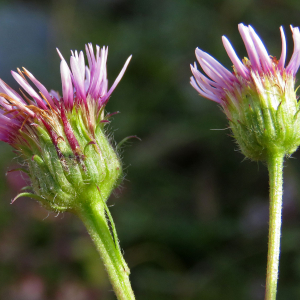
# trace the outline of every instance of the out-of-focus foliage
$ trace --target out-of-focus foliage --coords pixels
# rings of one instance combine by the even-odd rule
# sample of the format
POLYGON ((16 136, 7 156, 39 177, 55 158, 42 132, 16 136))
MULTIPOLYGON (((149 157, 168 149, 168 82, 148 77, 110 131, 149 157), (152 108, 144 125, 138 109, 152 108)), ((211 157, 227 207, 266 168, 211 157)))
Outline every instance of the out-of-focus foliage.
MULTIPOLYGON (((60 90, 59 58, 55 51, 57 46, 67 59, 70 49, 82 50, 86 42, 102 45, 109 45, 108 74, 111 84, 129 55, 133 53, 133 59, 124 77, 111 98, 107 107, 110 112, 121 111, 120 115, 115 116, 110 128, 117 142, 126 136, 137 134, 143 142, 132 140, 123 148, 123 162, 127 173, 122 186, 109 201, 126 259, 132 271, 131 279, 137 298, 142 300, 199 299, 211 300, 228 299, 263 300, 267 249, 268 219, 268 180, 266 166, 245 160, 230 137, 225 117, 216 104, 200 97, 189 85, 189 63, 195 62, 194 49, 198 46, 212 55, 230 69, 230 62, 221 43, 221 35, 225 35, 232 41, 240 56, 247 55, 236 27, 238 23, 252 24, 265 43, 270 53, 279 57, 281 49, 279 26, 284 25, 288 41, 288 53, 292 52, 292 40, 288 25, 300 26, 300 2, 295 0, 284 1, 276 0, 197 0, 105 0, 53 0, 49 1, 1 1, 0 6, 0 77, 17 89, 9 73, 11 69, 24 66, 49 88, 60 90)), ((31 199, 20 199, 11 206, 10 201, 26 183, 26 178, 16 171, 5 176, 6 171, 18 167, 18 160, 7 145, 0 144, 0 298, 7 300, 66 300, 115 299, 98 255, 84 227, 74 216, 50 214, 31 199)), ((299 213, 300 153, 296 153, 285 164, 282 248, 278 300, 300 299, 300 217, 299 213)))

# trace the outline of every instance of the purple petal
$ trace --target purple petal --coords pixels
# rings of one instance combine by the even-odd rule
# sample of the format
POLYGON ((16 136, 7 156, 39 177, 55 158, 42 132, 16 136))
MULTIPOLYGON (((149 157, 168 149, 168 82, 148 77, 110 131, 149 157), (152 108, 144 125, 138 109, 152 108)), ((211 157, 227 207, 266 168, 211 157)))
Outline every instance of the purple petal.
POLYGON ((49 92, 52 97, 55 98, 58 102, 60 99, 60 95, 58 94, 59 93, 53 90, 49 90, 51 91, 49 92))
POLYGON ((80 51, 78 59, 78 62, 81 74, 84 74, 82 75, 84 79, 85 75, 85 64, 84 55, 83 51, 80 51))
POLYGON ((1 79, 0 80, 0 91, 6 94, 10 97, 17 100, 19 102, 26 104, 26 103, 22 97, 10 87, 1 79))
MULTIPOLYGON (((4 109, 8 111, 12 110, 12 107, 5 98, 0 96, 0 104, 4 109)), ((0 112, 1 114, 1 110, 0 112)))
POLYGON ((72 107, 73 105, 73 87, 71 77, 71 73, 67 64, 65 60, 61 60, 60 68, 62 85, 63 98, 65 103, 66 107, 72 107))
POLYGON ((89 50, 88 45, 85 45, 85 49, 87 58, 88 60, 89 68, 91 68, 92 63, 90 54, 89 50))
POLYGON ((250 25, 248 26, 251 37, 254 44, 262 66, 265 72, 270 71, 270 72, 273 71, 272 62, 266 49, 261 40, 256 33, 253 28, 250 25))
MULTIPOLYGON (((11 104, 14 106, 28 114, 30 116, 34 117, 35 115, 31 110, 27 108, 26 103, 20 96, 16 97, 15 94, 19 95, 16 92, 7 85, 6 85, 4 81, 0 79, 0 90, 1 92, 3 89, 4 93, 5 94, 14 100, 15 101, 11 104), (20 101, 19 102, 19 97, 22 100, 20 101)), ((3 101, 4 97, 0 97, 0 104, 4 106, 9 110, 13 109, 12 108, 12 106, 7 103, 9 103, 6 99, 4 100, 3 101)))
POLYGON ((99 94, 102 99, 103 99, 105 94, 107 93, 108 87, 108 79, 107 81, 106 76, 104 81, 103 79, 103 82, 101 86, 101 88, 99 92, 101 94, 99 94))
POLYGON ((14 78, 24 89, 36 102, 38 105, 40 107, 46 110, 47 110, 47 107, 41 98, 29 84, 26 80, 17 73, 13 71, 11 71, 11 73, 14 78))
POLYGON ((48 91, 43 84, 40 83, 27 69, 23 68, 26 76, 30 79, 45 97, 49 103, 52 107, 55 107, 54 103, 48 91))
POLYGON ((198 48, 196 48, 196 56, 197 58, 200 57, 206 61, 212 68, 213 69, 217 71, 217 73, 218 73, 225 78, 227 78, 226 81, 231 80, 231 81, 235 80, 235 76, 222 65, 215 59, 207 53, 203 51, 198 48))
POLYGON ((285 64, 286 56, 286 40, 284 32, 282 25, 280 28, 282 44, 282 50, 281 54, 280 59, 277 66, 279 69, 283 70, 285 64))
POLYGON ((73 82, 77 92, 77 97, 79 97, 85 101, 86 99, 84 84, 85 71, 83 67, 83 71, 80 65, 79 58, 77 57, 71 56, 70 61, 70 63, 74 80, 73 82))
POLYGON ((106 50, 104 47, 101 50, 101 60, 100 71, 100 75, 97 81, 95 88, 95 98, 98 98, 103 96, 107 91, 107 86, 105 83, 106 79, 107 81, 106 74, 106 67, 108 51, 108 47, 106 50))
POLYGON ((222 89, 221 85, 217 83, 216 82, 209 79, 200 72, 197 68, 196 63, 194 63, 194 66, 190 65, 191 70, 194 76, 197 81, 202 81, 209 86, 220 88, 222 89))
POLYGON ((291 29, 293 34, 294 45, 294 49, 293 54, 287 67, 286 68, 286 72, 291 73, 295 75, 299 67, 300 62, 299 60, 300 42, 300 36, 299 29, 298 27, 294 28, 291 25, 291 29))
POLYGON ((87 50, 86 52, 88 56, 89 66, 91 71, 93 65, 95 65, 95 57, 93 47, 91 43, 89 43, 87 47, 86 45, 87 50))
POLYGON ((249 72, 248 70, 243 64, 238 57, 236 53, 231 44, 225 36, 222 36, 222 38, 223 44, 228 55, 235 67, 238 73, 244 77, 246 80, 249 76, 249 72))
POLYGON ((211 94, 209 94, 200 89, 195 80, 194 77, 191 77, 190 80, 190 84, 197 90, 200 95, 204 97, 209 99, 218 103, 221 103, 220 99, 219 99, 215 96, 211 94))
POLYGON ((130 55, 128 59, 126 61, 121 71, 106 95, 103 97, 102 102, 105 105, 107 102, 111 94, 118 84, 123 76, 130 61, 132 57, 132 55, 130 55))
POLYGON ((64 58, 58 48, 56 48, 57 51, 59 56, 61 59, 62 60, 64 60, 64 58))
POLYGON ((241 23, 238 26, 238 28, 244 43, 252 66, 253 70, 261 71, 261 67, 260 65, 259 58, 252 40, 249 31, 249 29, 241 23))
POLYGON ((219 84, 224 88, 227 88, 228 85, 230 85, 230 79, 223 75, 220 71, 221 70, 216 68, 219 67, 213 62, 215 61, 211 61, 212 65, 204 58, 201 55, 205 52, 201 53, 199 51, 196 55, 199 63, 206 74, 213 80, 219 84))
POLYGON ((194 76, 194 78, 198 86, 207 94, 218 98, 219 99, 223 97, 224 96, 224 92, 223 88, 203 75, 196 69, 191 65, 191 70, 194 76))
POLYGON ((20 122, 14 118, 9 117, 8 115, 4 115, 3 112, 4 111, 1 111, 0 116, 0 124, 7 126, 11 126, 20 125, 20 122))
POLYGON ((104 46, 102 51, 101 49, 101 55, 100 52, 100 48, 97 44, 96 47, 97 51, 96 58, 93 63, 93 60, 91 65, 90 72, 90 85, 88 90, 87 93, 91 95, 92 98, 96 99, 98 90, 96 90, 97 86, 97 83, 102 80, 103 74, 101 71, 102 65, 101 67, 103 57, 102 54, 105 48, 104 46))
POLYGON ((58 48, 56 48, 58 54, 61 59, 60 69, 62 85, 62 89, 63 97, 65 104, 66 107, 72 107, 73 105, 73 101, 74 93, 73 89, 72 80, 72 78, 74 82, 74 79, 70 70, 64 58, 60 52, 58 48))
POLYGON ((9 135, 9 133, 4 130, 5 131, 0 130, 0 140, 6 143, 11 143, 11 139, 9 135))
POLYGON ((86 79, 85 80, 85 91, 86 93, 90 85, 90 71, 88 67, 86 65, 85 75, 86 79))
MULTIPOLYGON (((99 53, 99 46, 96 46, 97 50, 97 54, 95 62, 92 66, 93 72, 91 72, 91 81, 90 86, 88 90, 88 94, 90 94, 93 99, 96 99, 97 93, 96 89, 98 81, 103 79, 102 78, 103 74, 101 72, 102 62, 102 58, 99 53)), ((102 55, 102 50, 101 53, 102 55)))

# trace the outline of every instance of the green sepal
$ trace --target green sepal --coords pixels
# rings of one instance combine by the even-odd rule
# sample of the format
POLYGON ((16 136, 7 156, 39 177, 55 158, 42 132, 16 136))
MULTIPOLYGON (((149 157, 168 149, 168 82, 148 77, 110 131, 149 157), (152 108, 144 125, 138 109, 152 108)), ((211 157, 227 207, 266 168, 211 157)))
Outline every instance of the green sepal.
POLYGON ((37 200, 41 202, 44 202, 45 200, 45 199, 35 194, 26 192, 22 192, 24 193, 19 193, 13 200, 12 198, 11 204, 13 204, 18 198, 23 197, 27 197, 37 200))
POLYGON ((66 136, 65 130, 58 114, 49 115, 49 119, 45 118, 44 123, 36 119, 36 123, 33 127, 25 128, 28 130, 21 133, 22 138, 27 141, 20 149, 26 158, 33 191, 36 199, 40 201, 46 208, 56 211, 64 211, 66 210, 76 212, 84 202, 91 201, 96 185, 100 188, 104 201, 108 199, 112 191, 119 183, 122 178, 122 166, 117 152, 111 144, 104 131, 104 124, 100 123, 104 116, 104 107, 101 108, 99 115, 91 105, 89 113, 85 110, 86 108, 74 106, 72 110, 65 112, 72 130, 71 135, 74 134, 74 140, 72 146, 74 141, 79 144, 76 149, 72 149, 69 143, 70 135, 66 136), (52 131, 45 123, 49 120, 52 131), (91 119, 87 117, 94 114, 91 119))
POLYGON ((296 150, 300 143, 300 130, 299 105, 294 91, 288 89, 289 85, 284 92, 265 75, 264 80, 261 84, 265 87, 264 91, 257 89, 253 83, 241 89, 240 94, 236 92, 235 97, 229 93, 228 98, 228 102, 224 107, 224 111, 228 117, 233 134, 243 154, 247 157, 254 160, 267 160, 270 155, 290 155, 296 150))

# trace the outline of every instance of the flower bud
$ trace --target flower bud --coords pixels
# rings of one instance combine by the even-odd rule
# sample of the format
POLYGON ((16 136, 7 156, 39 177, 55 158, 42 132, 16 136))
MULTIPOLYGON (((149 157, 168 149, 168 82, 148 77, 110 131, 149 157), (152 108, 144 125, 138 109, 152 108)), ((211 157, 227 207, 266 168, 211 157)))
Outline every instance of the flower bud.
POLYGON ((242 152, 245 156, 254 160, 266 160, 269 155, 277 154, 290 155, 296 150, 300 143, 300 132, 299 107, 294 87, 295 83, 295 76, 300 64, 300 36, 299 29, 291 27, 294 41, 294 51, 289 63, 285 68, 286 50, 286 42, 283 27, 280 28, 282 41, 282 53, 279 61, 274 57, 268 55, 267 51, 262 42, 251 26, 246 27, 239 23, 239 30, 247 50, 249 58, 239 59, 227 38, 223 36, 223 44, 233 64, 233 73, 230 72, 208 54, 196 48, 196 56, 202 68, 211 79, 207 78, 197 70, 196 64, 191 67, 194 77, 191 77, 191 84, 201 95, 220 104, 228 118, 231 130, 242 152))
POLYGON ((89 66, 85 66, 83 51, 72 53, 70 62, 71 70, 60 53, 61 61, 62 97, 54 91, 49 92, 28 70, 12 72, 13 76, 25 91, 22 96, 0 80, 0 120, 0 140, 7 142, 19 152, 25 160, 31 181, 34 194, 30 193, 21 193, 15 199, 21 196, 29 196, 39 200, 49 209, 56 211, 71 211, 76 212, 87 201, 92 201, 99 198, 99 192, 103 201, 107 200, 112 191, 119 183, 122 177, 122 166, 118 154, 107 137, 105 127, 109 121, 110 115, 105 115, 104 109, 111 94, 123 75, 131 57, 126 62, 121 72, 110 89, 107 90, 108 85, 106 73, 107 48, 96 47, 96 55, 90 43, 86 48, 89 66), (30 85, 26 78, 30 79, 40 92, 39 95, 30 85))

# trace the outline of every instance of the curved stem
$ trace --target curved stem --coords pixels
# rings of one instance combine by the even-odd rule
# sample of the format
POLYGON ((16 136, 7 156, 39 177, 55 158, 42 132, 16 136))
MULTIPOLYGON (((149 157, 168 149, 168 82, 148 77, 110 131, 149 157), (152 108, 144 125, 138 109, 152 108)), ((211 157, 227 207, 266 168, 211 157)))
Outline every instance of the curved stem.
POLYGON ((109 276, 110 281, 112 285, 116 295, 119 300, 133 300, 135 299, 129 279, 129 271, 117 244, 119 242, 114 240, 108 226, 103 205, 99 202, 97 203, 88 203, 81 207, 77 213, 85 225, 91 237, 92 238, 101 257, 109 276))
POLYGON ((281 224, 282 198, 283 191, 282 186, 283 163, 284 155, 278 154, 276 155, 270 155, 268 162, 269 177, 270 189, 270 197, 269 220, 269 234, 268 253, 267 270, 266 287, 265 300, 275 300, 276 298, 278 275, 279 262, 280 248, 281 224))

